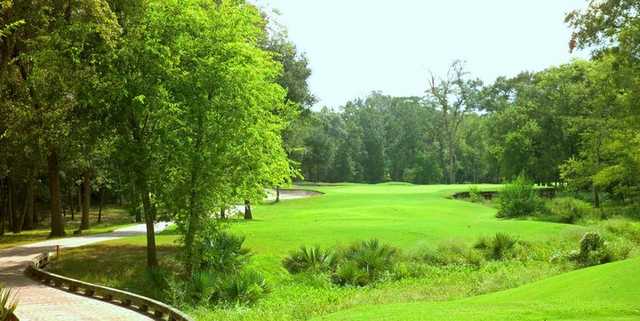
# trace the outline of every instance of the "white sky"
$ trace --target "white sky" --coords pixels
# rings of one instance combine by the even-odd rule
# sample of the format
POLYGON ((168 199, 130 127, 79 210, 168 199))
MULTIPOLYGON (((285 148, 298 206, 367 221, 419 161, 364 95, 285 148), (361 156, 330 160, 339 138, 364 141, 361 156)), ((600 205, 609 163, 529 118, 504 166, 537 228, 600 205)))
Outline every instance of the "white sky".
POLYGON ((498 75, 512 76, 524 70, 537 71, 553 65, 569 62, 572 58, 587 57, 587 53, 569 54, 568 43, 571 31, 564 23, 565 12, 587 6, 585 0, 387 0, 252 0, 265 9, 276 9, 282 14, 276 19, 288 28, 290 37, 309 58, 313 72, 310 82, 311 90, 319 99, 319 106, 337 107, 352 99, 365 96, 374 89, 388 94, 402 96, 423 95, 429 70, 442 74, 454 59, 466 60, 469 72, 487 82, 492 82, 498 75))

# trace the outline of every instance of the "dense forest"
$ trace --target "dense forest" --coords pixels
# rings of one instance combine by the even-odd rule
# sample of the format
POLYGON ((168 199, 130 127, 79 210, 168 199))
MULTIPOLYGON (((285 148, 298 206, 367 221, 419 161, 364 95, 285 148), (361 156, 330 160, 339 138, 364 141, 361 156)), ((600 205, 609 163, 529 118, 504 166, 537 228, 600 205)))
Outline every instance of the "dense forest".
POLYGON ((158 265, 153 223, 162 216, 176 222, 184 236, 186 270, 190 271, 198 260, 193 243, 204 234, 209 215, 235 204, 246 204, 245 218, 251 219, 250 204, 264 198, 264 188, 287 184, 290 180, 292 168, 282 143, 283 132, 302 110, 313 101, 305 81, 310 76, 307 60, 287 38, 286 32, 256 7, 243 1, 175 0, 159 1, 131 0, 58 0, 54 1, 1 1, 0 13, 0 235, 8 231, 16 233, 49 223, 52 237, 65 235, 65 212, 80 208, 82 220, 80 231, 90 228, 89 212, 90 202, 119 202, 127 206, 138 222, 144 221, 147 227, 148 267, 158 265))
POLYGON ((161 215, 175 221, 184 237, 186 270, 190 272, 199 261, 194 242, 207 233, 208 216, 235 204, 246 204, 245 218, 251 219, 250 205, 264 198, 265 189, 289 185, 293 179, 320 182, 364 182, 403 181, 421 184, 503 182, 522 174, 540 184, 561 184, 572 189, 592 193, 596 207, 603 196, 623 202, 636 201, 640 195, 640 57, 637 44, 640 5, 635 0, 607 1, 567 15, 567 22, 575 32, 567 49, 594 49, 593 59, 576 61, 537 72, 526 72, 485 85, 466 71, 464 62, 454 61, 445 75, 428 75, 423 97, 391 97, 377 92, 334 109, 312 110, 315 100, 306 83, 311 73, 307 60, 288 39, 286 33, 257 7, 242 0, 48 0, 26 1, 10 0, 0 2, 0 234, 33 229, 38 223, 50 226, 51 236, 65 235, 65 210, 73 211, 80 198, 81 230, 89 228, 89 202, 122 202, 147 226, 148 266, 157 266, 153 224, 161 215))
MULTIPOLYGON (((445 78, 433 77, 423 97, 392 97, 375 92, 364 99, 357 99, 336 110, 325 108, 299 121, 294 134, 302 148, 291 156, 300 163, 305 179, 320 182, 363 182, 404 181, 418 184, 504 182, 522 174, 540 184, 562 184, 574 189, 592 191, 596 202, 601 191, 618 200, 630 200, 640 196, 640 111, 638 107, 637 76, 638 60, 622 41, 619 48, 601 48, 592 61, 579 60, 538 72, 524 72, 512 78, 502 77, 491 84, 483 85, 465 72, 463 62, 454 62, 445 78)), ((589 29, 580 29, 575 41, 588 41, 589 29)))

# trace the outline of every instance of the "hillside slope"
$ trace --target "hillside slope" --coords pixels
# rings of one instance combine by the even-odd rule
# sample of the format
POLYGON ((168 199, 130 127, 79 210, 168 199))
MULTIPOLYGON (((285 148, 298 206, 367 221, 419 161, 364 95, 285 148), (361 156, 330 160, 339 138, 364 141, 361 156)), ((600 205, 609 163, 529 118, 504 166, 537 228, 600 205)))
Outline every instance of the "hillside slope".
POLYGON ((640 259, 635 259, 579 270, 523 286, 515 289, 459 300, 444 302, 416 303, 364 306, 338 312, 316 320, 367 320, 482 321, 541 321, 545 320, 582 321, 605 321, 640 320, 640 259))

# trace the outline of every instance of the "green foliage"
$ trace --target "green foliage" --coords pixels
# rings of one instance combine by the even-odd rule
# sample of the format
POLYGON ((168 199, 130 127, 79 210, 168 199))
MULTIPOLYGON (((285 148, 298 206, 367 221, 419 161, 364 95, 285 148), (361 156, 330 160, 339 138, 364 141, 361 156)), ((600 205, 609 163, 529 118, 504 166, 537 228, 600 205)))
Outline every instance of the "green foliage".
POLYGON ((449 241, 439 244, 437 248, 433 249, 429 248, 422 249, 413 255, 421 261, 430 265, 441 266, 467 266, 478 267, 483 263, 484 259, 481 253, 469 247, 462 243, 449 241))
POLYGON ((469 195, 469 198, 471 202, 481 202, 485 199, 484 198, 480 192, 479 188, 478 187, 474 185, 475 186, 471 186, 468 191, 469 195))
POLYGON ((640 244, 640 224, 636 222, 631 222, 627 220, 621 219, 612 219, 604 222, 605 230, 615 235, 624 237, 624 238, 636 243, 636 244, 640 244))
POLYGON ((496 233, 493 237, 489 238, 481 238, 475 243, 474 248, 483 251, 488 259, 495 260, 503 260, 511 257, 515 248, 519 241, 514 237, 508 234, 500 233, 496 233))
POLYGON ((631 249, 627 244, 621 243, 614 243, 606 242, 604 238, 597 232, 589 232, 584 234, 580 242, 580 246, 579 251, 571 253, 570 258, 574 260, 581 266, 592 266, 611 262, 627 258, 631 250, 631 249))
POLYGON ((236 274, 227 274, 219 278, 215 288, 209 296, 209 302, 213 303, 222 304, 247 305, 253 304, 266 295, 269 291, 266 281, 260 273, 252 270, 246 270, 236 274))
POLYGON ((573 224, 588 216, 592 213, 592 209, 591 205, 581 200, 570 197, 561 197, 559 198, 555 198, 545 203, 545 206, 550 215, 553 220, 564 223, 573 224))
POLYGON ((9 318, 13 313, 16 309, 18 304, 13 291, 0 285, 0 320, 3 321, 9 320, 9 318))
POLYGON ((520 175, 513 181, 505 186, 500 192, 499 197, 500 209, 498 213, 498 217, 512 218, 533 215, 538 211, 542 209, 543 203, 537 195, 534 185, 526 179, 524 175, 520 175))
POLYGON ((214 271, 221 274, 234 273, 241 270, 249 261, 251 255, 250 250, 244 247, 245 237, 235 235, 225 231, 210 231, 204 230, 211 233, 205 235, 199 242, 197 251, 200 262, 200 270, 205 271, 214 271))
POLYGON ((336 256, 332 250, 323 250, 318 246, 309 248, 302 246, 296 251, 291 252, 288 256, 283 259, 282 264, 290 273, 295 274, 303 272, 324 272, 332 270, 336 264, 336 256))
POLYGON ((340 274, 336 273, 338 283, 345 284, 363 285, 362 282, 370 283, 381 278, 383 274, 392 270, 399 253, 398 249, 386 244, 382 244, 378 239, 373 239, 353 244, 340 254, 341 261, 338 265, 338 271, 344 268, 346 275, 351 277, 345 279, 341 278, 340 274), (361 273, 356 273, 353 269, 359 269, 361 273), (366 277, 365 279, 362 278, 363 272, 366 277), (358 281, 355 283, 350 283, 350 281, 358 281))

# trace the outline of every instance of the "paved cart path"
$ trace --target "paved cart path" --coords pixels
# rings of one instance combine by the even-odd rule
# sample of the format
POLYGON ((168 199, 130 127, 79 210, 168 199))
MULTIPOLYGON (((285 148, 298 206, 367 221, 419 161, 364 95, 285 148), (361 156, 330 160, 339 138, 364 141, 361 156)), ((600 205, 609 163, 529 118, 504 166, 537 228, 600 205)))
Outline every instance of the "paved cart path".
MULTIPOLYGON (((91 321, 142 320, 147 321, 152 319, 135 311, 96 299, 70 293, 43 285, 25 276, 24 271, 34 257, 46 251, 55 251, 56 244, 63 248, 72 248, 124 237, 143 234, 147 231, 144 223, 117 230, 111 233, 100 234, 43 241, 0 251, 0 283, 16 290, 19 303, 16 315, 20 321, 91 321)), ((155 227, 156 232, 163 231, 169 223, 158 223, 155 227)))

